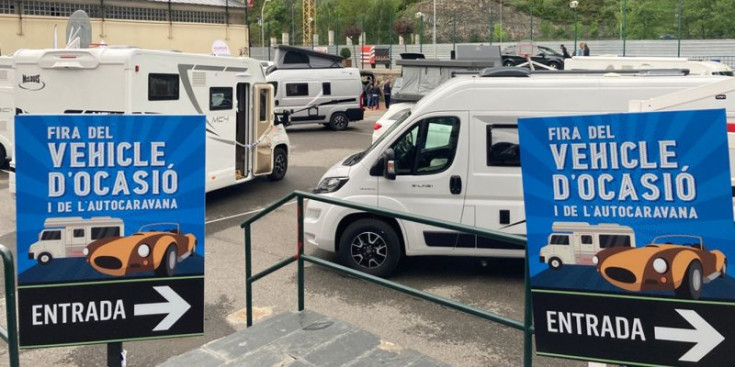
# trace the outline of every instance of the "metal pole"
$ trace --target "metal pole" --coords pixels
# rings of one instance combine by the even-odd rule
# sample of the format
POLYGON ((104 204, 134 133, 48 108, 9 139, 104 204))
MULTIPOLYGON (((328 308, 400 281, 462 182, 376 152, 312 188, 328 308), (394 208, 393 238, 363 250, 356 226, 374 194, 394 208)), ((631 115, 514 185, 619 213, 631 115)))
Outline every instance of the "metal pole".
POLYGON ((252 275, 251 252, 251 226, 248 222, 245 227, 245 260, 246 294, 246 303, 247 327, 251 327, 253 323, 252 300, 252 283, 250 279, 252 275))
POLYGON ((524 367, 532 367, 533 344, 532 319, 532 298, 529 272, 528 249, 526 245, 525 271, 524 272, 524 286, 525 290, 524 295, 524 351, 524 367))
POLYGON ((577 13, 577 9, 575 6, 574 11, 574 25, 575 23, 574 30, 574 55, 576 55, 577 51, 578 31, 577 13))
POLYGON ((627 39, 626 32, 626 22, 627 4, 627 0, 623 0, 622 21, 622 29, 623 49, 623 56, 626 56, 626 37, 627 39))
POLYGON ((679 0, 678 7, 678 13, 677 18, 678 16, 677 35, 678 33, 677 40, 677 57, 680 57, 681 52, 681 30, 682 20, 683 4, 683 0, 679 0))
POLYGON ((453 44, 453 49, 455 52, 455 58, 456 56, 456 12, 453 12, 453 32, 452 36, 453 44))
POLYGON ((304 302, 304 290, 305 286, 304 271, 304 262, 303 258, 304 250, 304 232, 303 197, 298 195, 297 201, 298 231, 298 251, 297 255, 298 277, 298 310, 303 311, 305 307, 304 302))
POLYGON ((362 53, 362 49, 365 43, 365 38, 367 38, 362 36, 365 34, 364 25, 364 16, 362 16, 361 19, 361 24, 360 28, 361 32, 359 37, 361 50, 359 54, 360 55, 361 69, 364 69, 364 58, 362 53))
POLYGON ((290 44, 293 45, 295 44, 295 38, 294 40, 295 35, 294 24, 294 1, 296 0, 292 0, 291 7, 291 17, 292 19, 290 39, 290 44))
POLYGON ((531 3, 529 3, 530 7, 530 41, 532 45, 533 43, 533 4, 531 3))
POLYGON ((420 18, 419 27, 419 33, 420 49, 421 54, 423 51, 423 13, 420 18))
POLYGON ((0 245, 0 256, 2 256, 3 261, 5 284, 5 302, 7 321, 8 345, 9 361, 11 367, 19 367, 19 348, 16 294, 16 285, 15 262, 12 253, 4 246, 0 245))
POLYGON ((490 4, 488 4, 489 13, 489 17, 488 22, 489 20, 489 30, 488 34, 489 42, 492 46, 493 36, 493 31, 492 12, 492 8, 490 4))
POLYGON ((503 42, 502 36, 503 34, 503 0, 501 0, 500 3, 500 13, 499 20, 500 25, 499 42, 503 42))
POLYGON ((123 352, 122 342, 114 342, 110 343, 107 343, 107 367, 122 367, 122 350, 123 352))
POLYGON ((392 68, 392 11, 389 11, 388 26, 388 35, 389 53, 388 58, 389 56, 389 68, 392 68))
POLYGON ((268 60, 271 60, 271 44, 270 29, 268 25, 266 25, 267 32, 269 37, 268 38, 268 47, 267 45, 268 53, 268 60))
POLYGON ((433 47, 434 59, 438 59, 437 49, 436 40, 436 0, 433 0, 433 37, 432 41, 433 43, 433 47))

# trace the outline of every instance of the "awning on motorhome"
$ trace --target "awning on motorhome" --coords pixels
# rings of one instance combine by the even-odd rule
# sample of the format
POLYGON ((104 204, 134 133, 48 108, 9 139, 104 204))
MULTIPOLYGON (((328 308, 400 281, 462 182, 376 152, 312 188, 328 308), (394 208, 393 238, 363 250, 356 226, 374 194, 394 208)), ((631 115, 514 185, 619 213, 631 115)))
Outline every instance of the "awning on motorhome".
POLYGON ((334 68, 342 68, 342 57, 338 56, 297 47, 284 45, 279 45, 276 50, 275 59, 275 64, 277 69, 311 69, 334 68))

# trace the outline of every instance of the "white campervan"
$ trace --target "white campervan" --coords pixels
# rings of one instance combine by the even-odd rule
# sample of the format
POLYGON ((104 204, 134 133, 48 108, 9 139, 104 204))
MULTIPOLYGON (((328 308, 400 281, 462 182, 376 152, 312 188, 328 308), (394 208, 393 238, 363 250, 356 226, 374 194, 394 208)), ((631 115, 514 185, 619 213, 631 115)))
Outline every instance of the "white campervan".
POLYGON ((733 76, 733 70, 727 65, 719 62, 690 60, 686 58, 668 57, 632 57, 608 56, 603 55, 601 56, 577 56, 570 58, 564 60, 564 70, 621 70, 666 69, 688 69, 691 75, 714 75, 733 76))
POLYGON ((38 240, 29 247, 29 259, 36 260, 43 265, 54 259, 62 258, 83 257, 83 251, 90 243, 104 238, 124 236, 124 223, 121 219, 108 217, 94 217, 86 220, 81 217, 62 217, 60 218, 47 218, 44 222, 44 229, 38 234, 38 240))
MULTIPOLYGON (((448 81, 420 100, 405 117, 397 122, 365 151, 351 155, 329 169, 315 189, 315 193, 377 207, 383 210, 416 214, 467 225, 525 235, 525 225, 517 128, 518 117, 575 115, 628 112, 630 100, 647 99, 683 90, 694 91, 712 86, 708 96, 668 106, 669 109, 726 108, 731 119, 735 116, 735 79, 729 77, 659 76, 604 74, 598 75, 529 74, 520 69, 500 70, 494 69, 473 77, 459 77, 448 81)), ((380 276, 389 275, 402 256, 440 255, 504 257, 524 257, 524 247, 449 231, 417 223, 378 216, 312 200, 305 210, 305 241, 321 249, 337 253, 344 264, 380 276)))
POLYGON ((206 116, 206 169, 206 190, 210 191, 251 180, 259 176, 265 176, 272 180, 281 180, 286 173, 289 149, 289 141, 283 126, 274 123, 273 99, 273 87, 267 83, 259 61, 248 58, 237 58, 131 48, 106 47, 93 49, 71 49, 19 50, 13 56, 16 75, 16 105, 22 113, 37 114, 153 114, 188 115, 201 114, 206 116))
POLYGON ((345 130, 350 122, 363 120, 364 110, 362 104, 362 84, 359 70, 355 68, 344 68, 341 64, 342 57, 280 44, 276 52, 276 64, 268 68, 267 79, 275 88, 275 98, 276 112, 291 111, 290 120, 292 124, 320 123, 334 130, 345 130))
POLYGON ((583 222, 554 222, 552 226, 552 232, 548 237, 547 245, 540 249, 540 261, 547 264, 553 269, 558 269, 565 264, 574 265, 586 265, 595 266, 593 258, 600 250, 612 247, 635 247, 635 233, 631 227, 614 224, 603 224, 593 225, 583 222))

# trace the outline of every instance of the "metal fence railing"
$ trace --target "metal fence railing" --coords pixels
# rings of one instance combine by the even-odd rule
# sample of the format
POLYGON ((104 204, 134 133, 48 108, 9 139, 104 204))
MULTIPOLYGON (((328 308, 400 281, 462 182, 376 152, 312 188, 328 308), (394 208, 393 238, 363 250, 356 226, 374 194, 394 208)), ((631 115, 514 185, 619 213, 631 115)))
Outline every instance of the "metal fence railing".
POLYGON ((246 307, 247 327, 253 326, 252 299, 252 286, 254 282, 292 263, 297 262, 298 302, 298 310, 303 311, 305 307, 304 295, 305 287, 304 263, 308 262, 362 279, 418 298, 509 327, 523 331, 524 335, 523 360, 526 367, 532 366, 532 317, 531 296, 529 280, 528 259, 526 255, 524 283, 524 320, 520 321, 478 308, 470 306, 377 277, 315 257, 304 255, 304 199, 314 200, 345 207, 384 217, 390 217, 485 237, 510 243, 526 246, 527 242, 525 237, 498 232, 409 214, 391 212, 377 208, 346 201, 298 191, 294 191, 271 205, 264 210, 244 221, 241 226, 244 230, 245 239, 246 307), (285 258, 256 274, 252 275, 251 252, 251 225, 258 220, 295 198, 297 202, 298 232, 297 251, 294 256, 285 258))
POLYGON ((17 322, 16 283, 15 265, 13 255, 9 249, 0 244, 0 257, 2 257, 5 286, 4 290, 5 294, 7 328, 5 329, 0 327, 0 338, 8 344, 8 349, 9 365, 12 367, 19 367, 19 342, 17 322))

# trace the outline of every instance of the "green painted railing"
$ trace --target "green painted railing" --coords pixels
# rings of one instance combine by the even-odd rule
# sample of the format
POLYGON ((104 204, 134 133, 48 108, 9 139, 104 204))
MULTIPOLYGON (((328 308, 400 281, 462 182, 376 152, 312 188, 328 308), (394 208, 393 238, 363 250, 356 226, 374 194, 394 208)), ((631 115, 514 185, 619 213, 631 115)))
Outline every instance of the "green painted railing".
POLYGON ((531 297, 528 266, 528 256, 526 256, 525 267, 524 320, 520 321, 444 298, 377 277, 315 257, 304 255, 304 199, 319 201, 385 217, 390 217, 472 234, 519 245, 526 246, 527 242, 525 237, 458 224, 410 214, 392 212, 352 202, 299 191, 294 191, 243 222, 240 226, 244 229, 245 241, 246 301, 247 327, 252 326, 252 283, 292 263, 297 261, 298 271, 298 311, 304 311, 304 261, 354 276, 360 279, 390 288, 446 307, 523 331, 524 335, 524 366, 528 367, 532 366, 532 333, 533 335, 531 297), (252 273, 251 254, 252 250, 251 224, 294 199, 297 201, 298 233, 297 252, 294 256, 286 258, 254 275, 252 273))
POLYGON ((11 367, 19 367, 19 343, 17 321, 16 290, 16 279, 14 258, 9 249, 0 244, 0 255, 2 259, 4 271, 6 307, 7 329, 0 328, 0 338, 8 344, 9 363, 11 367))

